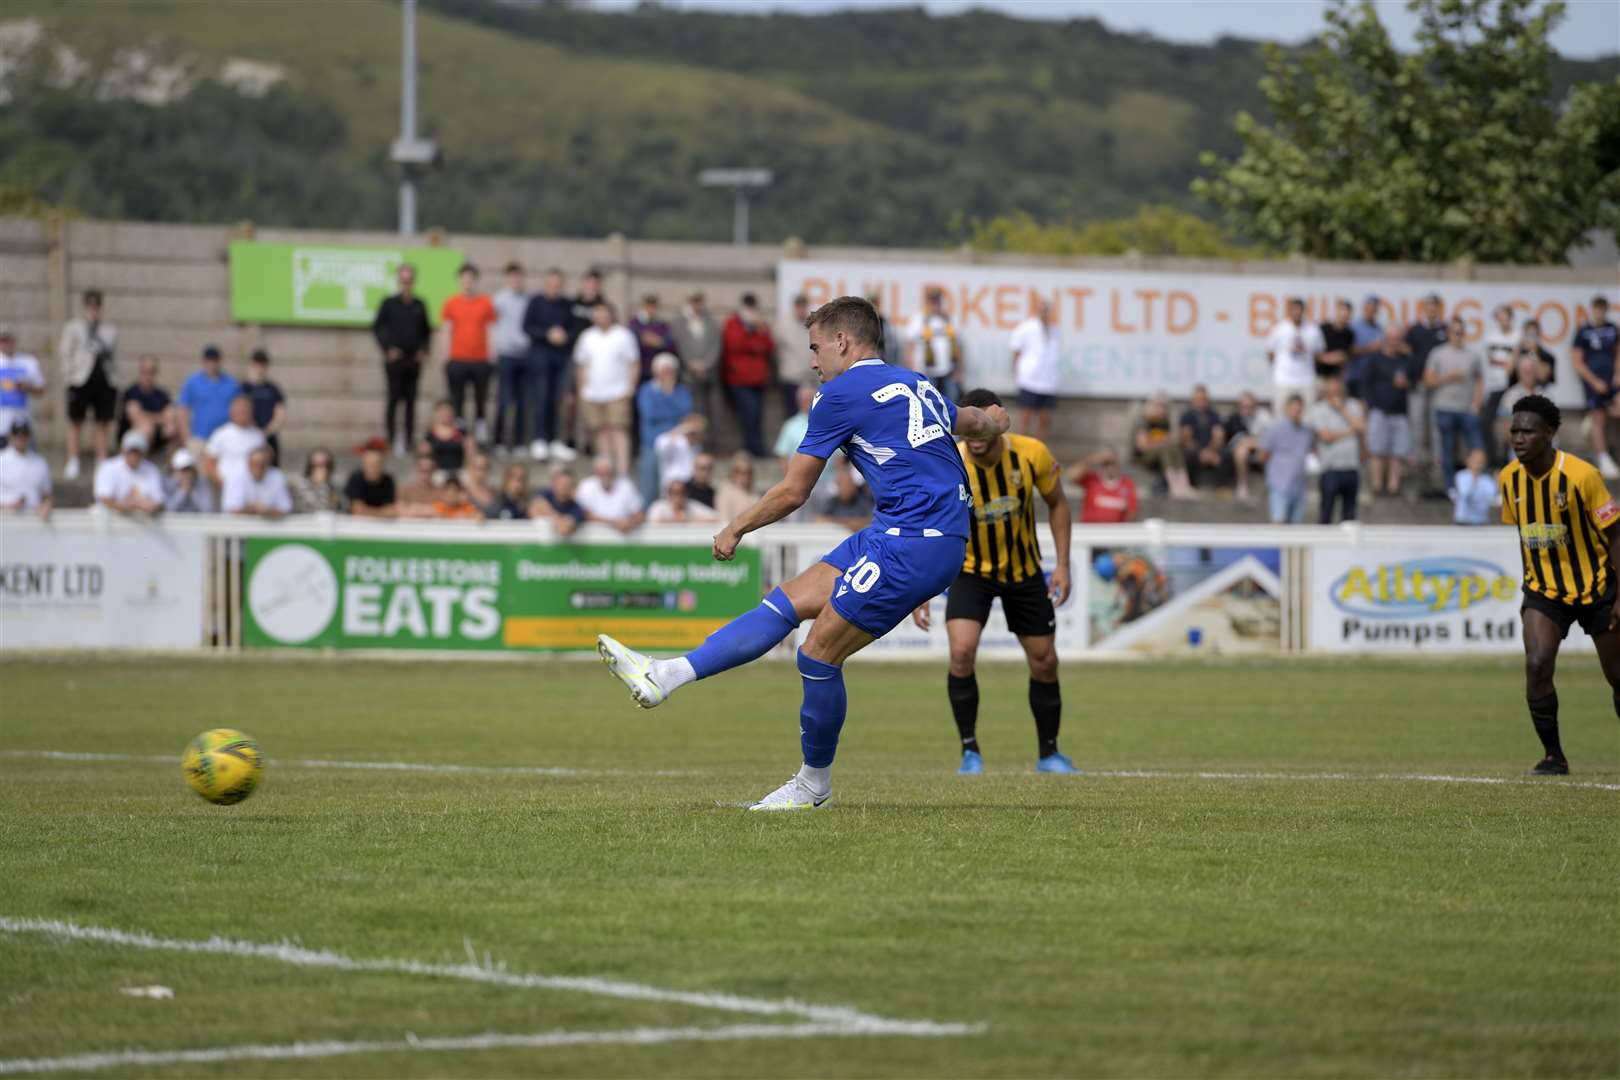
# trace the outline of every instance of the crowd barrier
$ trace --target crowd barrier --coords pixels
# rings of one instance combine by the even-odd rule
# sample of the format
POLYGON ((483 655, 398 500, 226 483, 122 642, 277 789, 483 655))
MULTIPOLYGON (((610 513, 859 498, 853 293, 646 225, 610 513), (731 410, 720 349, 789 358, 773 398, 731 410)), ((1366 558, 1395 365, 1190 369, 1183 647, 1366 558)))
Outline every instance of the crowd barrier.
MULTIPOLYGON (((711 559, 709 526, 646 526, 629 536, 591 525, 564 542, 544 522, 389 522, 317 514, 270 522, 223 516, 188 516, 141 522, 94 510, 58 512, 49 522, 14 516, 0 520, 0 647, 7 652, 34 649, 238 651, 291 650, 511 654, 589 652, 599 631, 653 651, 685 651, 848 535, 832 526, 782 524, 750 537, 732 563, 711 559)), ((1130 525, 1075 527, 1072 595, 1057 608, 1054 630, 1061 656, 1514 652, 1519 648, 1519 556, 1516 535, 1508 528, 1196 525, 1153 521, 1130 525)), ((943 599, 935 599, 927 632, 908 621, 860 655, 876 659, 944 656, 943 599)), ((986 628, 980 656, 1014 658, 1022 652, 997 611, 986 628)), ((1051 532, 1040 527, 1048 573, 1053 565, 1051 532)))

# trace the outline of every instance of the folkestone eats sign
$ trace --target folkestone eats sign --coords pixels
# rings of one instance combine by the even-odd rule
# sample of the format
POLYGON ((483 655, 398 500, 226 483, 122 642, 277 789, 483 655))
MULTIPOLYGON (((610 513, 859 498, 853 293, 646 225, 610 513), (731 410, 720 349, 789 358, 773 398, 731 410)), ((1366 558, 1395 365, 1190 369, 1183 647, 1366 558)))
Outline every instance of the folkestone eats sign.
POLYGON ((1311 550, 1309 648, 1315 651, 1358 652, 1401 652, 1520 651, 1521 574, 1517 544, 1511 533, 1503 531, 1502 538, 1461 546, 1411 545, 1368 547, 1321 547, 1311 550))
POLYGON ((667 546, 589 546, 258 538, 245 542, 243 641, 250 647, 307 648, 562 651, 595 649, 596 634, 609 633, 635 648, 684 651, 700 643, 712 630, 759 603, 761 574, 758 551, 744 548, 733 562, 715 564, 706 548, 667 546))

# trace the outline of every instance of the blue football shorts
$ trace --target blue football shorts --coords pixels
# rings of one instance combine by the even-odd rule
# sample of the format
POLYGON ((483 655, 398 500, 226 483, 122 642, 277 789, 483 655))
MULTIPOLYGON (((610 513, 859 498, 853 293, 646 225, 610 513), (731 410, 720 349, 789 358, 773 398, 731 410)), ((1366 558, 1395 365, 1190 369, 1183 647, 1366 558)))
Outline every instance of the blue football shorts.
POLYGON ((905 619, 921 604, 943 593, 955 580, 963 565, 966 543, 965 538, 948 536, 897 536, 872 527, 856 532, 822 559, 842 573, 831 598, 833 608, 844 620, 876 637, 881 637, 905 619))

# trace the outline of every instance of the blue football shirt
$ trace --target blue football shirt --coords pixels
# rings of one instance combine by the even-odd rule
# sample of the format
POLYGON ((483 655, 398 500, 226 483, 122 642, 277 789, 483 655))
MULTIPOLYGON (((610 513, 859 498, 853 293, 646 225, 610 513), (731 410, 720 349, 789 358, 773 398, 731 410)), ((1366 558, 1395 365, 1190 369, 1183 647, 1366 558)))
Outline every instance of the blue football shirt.
POLYGON ((811 407, 808 427, 797 452, 825 459, 842 448, 864 476, 876 506, 872 527, 881 531, 898 530, 899 535, 968 537, 970 500, 966 473, 952 434, 958 410, 922 374, 872 358, 859 361, 842 374, 823 384, 811 407))

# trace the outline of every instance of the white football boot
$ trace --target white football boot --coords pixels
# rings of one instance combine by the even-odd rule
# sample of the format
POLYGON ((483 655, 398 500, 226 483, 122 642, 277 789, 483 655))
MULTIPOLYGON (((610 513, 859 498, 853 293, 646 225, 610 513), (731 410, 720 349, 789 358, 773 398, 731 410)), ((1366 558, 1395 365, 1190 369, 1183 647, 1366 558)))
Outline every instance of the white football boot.
POLYGON ((796 774, 780 787, 747 808, 751 811, 765 812, 804 811, 818 809, 830 799, 830 786, 818 794, 801 775, 796 774))
POLYGON ((652 677, 653 659, 629 649, 606 634, 598 636, 598 651, 604 662, 615 677, 625 685, 638 705, 648 710, 659 705, 668 697, 669 691, 659 685, 652 677))

